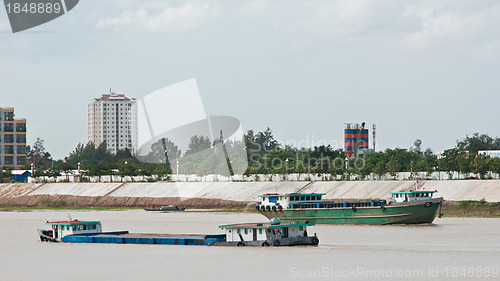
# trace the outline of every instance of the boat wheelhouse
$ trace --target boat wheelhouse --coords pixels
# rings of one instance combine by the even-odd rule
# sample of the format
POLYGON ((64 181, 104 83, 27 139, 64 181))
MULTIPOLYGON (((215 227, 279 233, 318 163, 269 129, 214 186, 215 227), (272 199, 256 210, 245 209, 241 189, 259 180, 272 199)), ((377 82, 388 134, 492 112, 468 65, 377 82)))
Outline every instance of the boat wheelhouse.
POLYGON ((410 191, 391 192, 391 199, 392 199, 397 203, 401 203, 414 201, 421 200, 427 200, 433 197, 433 194, 437 192, 438 191, 418 191, 408 190, 410 191))
POLYGON ((268 194, 258 195, 263 199, 258 206, 261 210, 273 211, 291 208, 298 205, 302 205, 310 207, 317 207, 321 203, 322 197, 326 193, 315 193, 301 194, 297 193, 281 194, 273 193, 275 194, 268 194))
POLYGON ((101 222, 97 221, 81 221, 74 219, 75 220, 61 221, 47 221, 46 224, 51 226, 51 230, 38 230, 41 240, 44 241, 60 242, 64 236, 73 235, 95 234, 102 233, 102 227, 101 222))
POLYGON ((220 245, 235 246, 281 246, 304 245, 316 245, 319 243, 319 239, 315 236, 308 237, 306 226, 311 226, 315 224, 307 223, 283 223, 277 218, 272 218, 269 223, 251 223, 233 224, 220 226, 220 228, 224 230, 226 235, 226 242, 220 245))

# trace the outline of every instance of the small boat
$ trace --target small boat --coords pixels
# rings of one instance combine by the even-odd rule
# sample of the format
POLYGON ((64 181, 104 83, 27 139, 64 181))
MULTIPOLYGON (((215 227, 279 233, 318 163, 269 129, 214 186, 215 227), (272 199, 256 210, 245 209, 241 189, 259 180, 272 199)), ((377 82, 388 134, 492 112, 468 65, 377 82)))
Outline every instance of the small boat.
POLYGON ((320 224, 374 224, 378 225, 391 224, 415 224, 432 223, 436 216, 438 208, 442 203, 443 197, 433 198, 433 194, 438 191, 420 191, 411 190, 407 191, 392 192, 390 200, 374 200, 362 202, 344 202, 322 201, 322 197, 325 193, 313 193, 303 194, 299 193, 277 194, 266 194, 260 195, 262 201, 255 206, 259 212, 268 218, 277 217, 284 221, 309 222, 320 224))
POLYGON ((148 211, 182 211, 186 210, 187 206, 181 207, 176 206, 172 205, 161 205, 160 208, 154 208, 154 205, 153 208, 146 208, 143 210, 148 211))
POLYGON ((223 243, 219 243, 219 245, 232 246, 282 246, 305 245, 319 245, 319 239, 315 236, 308 236, 306 228, 305 227, 315 225, 310 223, 297 223, 293 222, 287 223, 281 223, 280 218, 272 218, 269 223, 249 223, 225 225, 219 227, 226 231, 226 241, 223 243))
POLYGON ((282 223, 278 218, 272 218, 269 223, 249 223, 225 225, 219 227, 224 230, 226 234, 164 234, 130 233, 126 231, 103 232, 101 222, 97 221, 81 221, 77 220, 59 221, 47 221, 46 224, 51 226, 51 230, 37 230, 42 242, 89 243, 139 244, 185 245, 232 246, 281 246, 304 245, 318 245, 319 241, 316 235, 308 237, 306 227, 314 224, 309 223, 282 223))
MULTIPOLYGON (((63 237, 74 235, 89 235, 102 234, 102 224, 98 221, 80 221, 76 219, 70 219, 66 221, 47 221, 46 224, 51 226, 51 230, 45 230, 39 229, 37 230, 40 237, 41 241, 46 242, 62 242, 63 237)), ((126 231, 122 231, 121 233, 126 231)))

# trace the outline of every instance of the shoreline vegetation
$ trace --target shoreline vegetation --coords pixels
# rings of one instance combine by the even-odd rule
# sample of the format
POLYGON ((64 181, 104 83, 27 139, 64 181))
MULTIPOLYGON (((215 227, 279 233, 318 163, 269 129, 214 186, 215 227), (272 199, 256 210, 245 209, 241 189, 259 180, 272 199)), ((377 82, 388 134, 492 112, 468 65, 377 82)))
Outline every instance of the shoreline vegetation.
MULTIPOLYGON (((0 212, 13 212, 17 211, 22 212, 42 210, 76 210, 83 211, 87 210, 104 211, 121 211, 135 209, 142 209, 147 206, 140 205, 112 206, 103 206, 83 204, 75 200, 43 198, 36 204, 29 206, 24 206, 16 204, 0 204, 0 212)), ((489 218, 500 218, 500 202, 487 202, 483 200, 476 201, 472 200, 464 201, 444 201, 441 210, 443 217, 489 218)), ((187 212, 196 212, 200 213, 207 212, 211 213, 218 212, 222 213, 227 212, 245 212, 256 213, 253 209, 249 207, 250 202, 243 202, 239 206, 234 204, 229 207, 224 207, 219 204, 210 204, 206 202, 203 204, 197 204, 197 206, 187 210, 187 212)), ((156 207, 161 204, 155 204, 156 207)), ((169 213, 168 211, 162 213, 169 213)))
POLYGON ((446 201, 443 203, 441 212, 444 214, 443 217, 467 217, 490 218, 500 218, 500 202, 487 202, 483 200, 476 201, 472 200, 467 200, 463 201, 446 201))
MULTIPOLYGON (((44 141, 38 138, 32 148, 28 145, 26 163, 20 169, 31 170, 36 181, 44 183, 48 181, 63 182, 77 181, 82 182, 100 182, 105 177, 112 181, 116 178, 121 182, 127 179, 151 182, 164 181, 171 181, 174 174, 179 175, 179 168, 182 175, 223 175, 229 177, 235 174, 246 176, 275 175, 287 180, 290 174, 316 174, 324 180, 377 180, 399 179, 401 173, 410 173, 409 179, 416 179, 425 174, 424 178, 432 179, 434 172, 438 174, 437 178, 456 179, 488 179, 500 177, 500 158, 483 153, 488 150, 500 150, 500 138, 477 133, 457 141, 457 145, 440 153, 433 152, 431 148, 423 148, 421 139, 416 139, 413 146, 408 148, 388 148, 384 151, 376 151, 368 147, 359 134, 352 151, 347 152, 341 147, 326 143, 308 148, 282 143, 275 139, 270 128, 262 132, 247 131, 243 140, 223 142, 196 135, 192 136, 187 151, 181 151, 177 145, 167 138, 159 140, 151 145, 150 152, 144 156, 133 155, 129 149, 119 150, 115 155, 108 151, 106 143, 85 145, 81 143, 64 159, 56 160, 44 149, 44 141), (232 163, 229 168, 221 158, 232 163)), ((1 167, 0 172, 0 182, 10 182, 12 178, 12 167, 1 167)))

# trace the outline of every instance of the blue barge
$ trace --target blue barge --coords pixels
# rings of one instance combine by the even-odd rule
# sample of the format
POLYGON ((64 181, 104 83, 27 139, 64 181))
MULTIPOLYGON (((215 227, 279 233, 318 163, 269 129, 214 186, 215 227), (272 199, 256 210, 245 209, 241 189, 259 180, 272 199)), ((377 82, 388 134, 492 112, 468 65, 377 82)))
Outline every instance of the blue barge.
POLYGON ((222 234, 218 235, 189 235, 163 234, 165 235, 157 234, 136 234, 125 232, 94 234, 96 235, 70 235, 62 237, 62 242, 71 243, 102 243, 125 244, 149 244, 172 245, 206 245, 208 246, 213 245, 217 242, 225 242, 226 235, 222 234))
POLYGON ((279 219, 275 218, 268 223, 250 223, 226 225, 218 226, 225 231, 225 234, 164 234, 130 233, 126 231, 103 232, 101 222, 97 221, 81 221, 77 220, 59 221, 47 221, 46 224, 51 226, 50 230, 37 229, 42 242, 89 243, 138 244, 178 245, 235 246, 270 246, 317 245, 319 242, 317 236, 307 236, 306 226, 314 225, 309 223, 281 223, 279 219))

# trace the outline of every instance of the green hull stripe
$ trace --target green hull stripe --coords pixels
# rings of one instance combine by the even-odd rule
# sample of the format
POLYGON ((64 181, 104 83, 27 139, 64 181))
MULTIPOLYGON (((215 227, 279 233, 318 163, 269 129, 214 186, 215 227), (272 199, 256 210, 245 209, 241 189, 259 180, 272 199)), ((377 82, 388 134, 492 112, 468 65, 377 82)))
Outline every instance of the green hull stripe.
POLYGON ((268 218, 277 217, 284 221, 295 221, 298 223, 302 223, 306 221, 317 224, 413 224, 430 223, 434 220, 439 206, 439 202, 433 202, 430 207, 425 207, 424 202, 422 204, 402 205, 393 205, 387 206, 383 209, 379 207, 361 207, 353 209, 351 208, 327 208, 323 209, 319 208, 309 209, 294 209, 279 211, 261 211, 259 212, 268 218))

